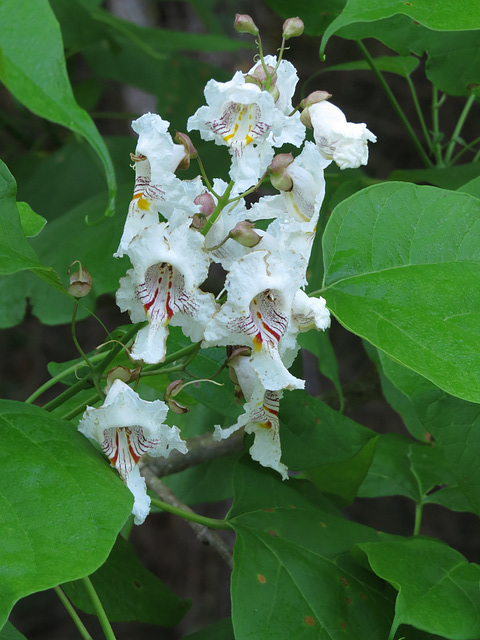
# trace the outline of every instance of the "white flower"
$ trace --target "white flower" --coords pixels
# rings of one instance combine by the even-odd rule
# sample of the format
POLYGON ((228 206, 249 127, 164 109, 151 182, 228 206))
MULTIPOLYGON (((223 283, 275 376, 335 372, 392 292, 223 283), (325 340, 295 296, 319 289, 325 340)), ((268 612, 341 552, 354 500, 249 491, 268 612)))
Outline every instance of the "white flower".
POLYGON ((304 282, 306 263, 302 256, 288 251, 274 253, 256 249, 233 263, 226 280, 225 287, 228 293, 227 300, 206 326, 204 344, 208 346, 223 345, 244 345, 252 348, 250 359, 253 368, 265 389, 275 391, 285 388, 289 389, 303 388, 304 382, 290 374, 282 361, 279 352, 279 344, 288 327, 294 297, 299 288, 304 282))
POLYGON ((135 517, 135 524, 142 524, 150 510, 150 499, 146 491, 145 480, 141 476, 137 465, 144 453, 154 457, 167 457, 173 449, 185 454, 187 450, 185 442, 181 439, 179 429, 164 424, 168 409, 167 405, 162 401, 158 400, 152 402, 144 401, 127 385, 117 378, 112 385, 102 406, 98 408, 87 407, 78 427, 79 431, 89 438, 97 441, 108 458, 134 496, 134 503, 132 512, 135 517))
POLYGON ((228 145, 232 156, 230 175, 239 190, 244 190, 256 183, 270 163, 273 156, 273 146, 279 147, 286 142, 294 141, 299 145, 303 140, 305 130, 298 117, 289 118, 281 109, 277 108, 272 95, 255 84, 247 83, 242 72, 237 72, 231 80, 224 84, 210 79, 205 88, 205 96, 208 106, 201 106, 194 115, 188 119, 187 130, 198 130, 204 140, 214 140, 217 145, 228 145))
POLYGON ((182 181, 175 176, 174 172, 185 157, 185 149, 183 145, 175 144, 168 132, 169 123, 156 114, 147 113, 132 123, 132 127, 139 136, 135 154, 133 158, 136 177, 133 197, 131 201, 122 237, 114 257, 121 257, 128 252, 128 245, 137 234, 147 227, 159 222, 159 213, 168 220, 175 212, 181 212, 185 218, 197 212, 199 208, 192 202, 202 189, 201 178, 190 181, 182 181))
POLYGON ((368 130, 365 123, 353 123, 347 122, 346 117, 340 109, 325 99, 308 107, 310 117, 314 132, 314 136, 317 146, 324 157, 330 160, 334 160, 341 169, 358 167, 367 164, 368 158, 368 141, 376 143, 376 136, 368 130))
POLYGON ((252 206, 248 213, 251 220, 274 218, 279 221, 270 225, 268 232, 277 235, 275 229, 280 227, 286 232, 302 231, 306 233, 314 232, 325 193, 325 187, 324 170, 329 163, 319 152, 314 143, 306 142, 303 150, 287 168, 286 172, 292 180, 293 184, 291 191, 282 191, 276 196, 265 196, 252 206))
POLYGON ((208 276, 209 260, 204 248, 204 238, 198 231, 191 229, 188 221, 170 231, 168 223, 158 223, 140 232, 129 244, 129 254, 133 267, 121 281, 116 297, 117 303, 122 311, 129 311, 132 322, 148 321, 148 325, 139 331, 131 351, 132 358, 149 363, 163 362, 169 323, 181 326, 184 333, 194 341, 202 340, 205 325, 215 311, 215 302, 212 294, 202 292, 198 287, 208 276))
POLYGON ((230 363, 235 371, 239 385, 247 401, 244 406, 244 412, 233 426, 225 429, 215 426, 214 438, 218 440, 227 438, 241 427, 245 427, 245 432, 254 434, 254 442, 249 452, 252 458, 263 466, 271 468, 279 472, 284 480, 288 478, 287 468, 281 461, 281 447, 279 435, 279 402, 282 395, 282 391, 269 391, 262 386, 248 359, 243 356, 239 356, 230 363))

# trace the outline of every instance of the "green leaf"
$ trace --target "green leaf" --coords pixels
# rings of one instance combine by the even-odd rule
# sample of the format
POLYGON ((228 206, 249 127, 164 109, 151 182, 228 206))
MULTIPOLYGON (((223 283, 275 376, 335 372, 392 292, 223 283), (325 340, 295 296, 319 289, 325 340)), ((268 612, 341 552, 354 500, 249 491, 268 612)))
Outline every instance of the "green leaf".
POLYGON ((0 640, 27 640, 24 635, 19 632, 8 620, 0 632, 0 640))
POLYGON ((16 98, 35 114, 64 126, 82 135, 90 144, 100 157, 106 173, 109 191, 109 208, 107 213, 112 214, 115 206, 116 182, 113 166, 109 153, 90 116, 75 101, 66 69, 60 28, 47 0, 25 0, 19 3, 15 0, 4 0, 0 5, 0 23, 2 27, 0 34, 0 79, 16 98), (25 42, 29 42, 29 46, 24 46, 25 42))
POLYGON ((321 47, 321 54, 323 54, 329 38, 341 28, 355 23, 379 21, 397 14, 404 14, 417 23, 434 30, 449 31, 459 31, 475 29, 480 29, 480 8, 476 2, 472 1, 462 5, 462 11, 458 11, 457 5, 450 0, 436 0, 434 12, 428 3, 412 3, 399 0, 370 0, 367 5, 363 0, 347 0, 345 7, 340 15, 328 26, 323 37, 321 47))
POLYGON ((306 470, 308 476, 320 490, 340 496, 349 502, 355 497, 358 488, 364 479, 372 459, 375 448, 376 433, 360 425, 327 406, 318 399, 308 396, 302 391, 294 391, 284 395, 280 407, 282 460, 290 470, 306 470))
POLYGON ((17 208, 19 213, 22 229, 26 237, 32 237, 38 235, 42 230, 47 222, 46 219, 34 212, 28 203, 24 202, 17 202, 17 208))
MULTIPOLYGON (((54 270, 40 263, 33 248, 28 242, 23 231, 16 203, 16 182, 5 164, 0 161, 0 219, 2 231, 0 239, 0 275, 15 274, 19 271, 30 269, 37 275, 63 294, 71 298, 64 289, 57 275, 54 270)), ((13 299, 19 299, 15 291, 13 299)), ((8 313, 9 319, 13 316, 8 313)))
MULTIPOLYGON (((147 570, 137 557, 133 548, 129 542, 119 536, 107 560, 90 578, 108 617, 111 622, 136 621, 170 627, 179 623, 189 608, 190 602, 177 596, 151 572, 147 570)), ((95 610, 82 581, 76 581, 61 585, 62 589, 76 607, 89 614, 95 614, 95 610)))
MULTIPOLYGON (((429 184, 446 189, 459 190, 471 193, 462 187, 466 186, 480 175, 480 163, 469 163, 469 164, 440 168, 437 167, 430 169, 395 170, 390 174, 388 179, 392 181, 397 181, 412 182, 420 184, 429 184)), ((480 196, 480 195, 472 192, 471 195, 480 196)))
MULTIPOLYGON (((374 58, 375 65, 379 71, 384 71, 394 73, 403 77, 409 77, 418 66, 420 61, 417 57, 411 56, 394 56, 391 55, 374 58)), ((322 69, 323 72, 340 71, 370 70, 370 66, 366 60, 357 60, 330 66, 322 69)))
POLYGON ((334 385, 339 397, 339 410, 343 413, 344 403, 344 399, 343 392, 338 373, 338 365, 335 353, 331 344, 328 331, 310 331, 298 334, 298 341, 301 347, 308 350, 316 356, 318 360, 319 371, 324 375, 331 380, 334 385))
POLYGON ((0 401, 0 537, 2 541, 0 599, 0 626, 6 620, 13 605, 20 597, 93 573, 105 560, 132 507, 132 496, 118 476, 87 439, 65 422, 57 419, 40 408, 13 401, 0 401))
POLYGON ((400 495, 406 496, 418 503, 424 501, 427 493, 437 486, 447 483, 453 483, 453 478, 445 459, 441 448, 413 441, 396 433, 379 436, 374 457, 371 465, 358 493, 359 497, 374 497, 400 495))
POLYGON ((480 636, 480 566, 468 563, 461 554, 442 543, 429 539, 415 538, 401 541, 388 541, 377 543, 360 543, 359 547, 367 554, 370 565, 377 575, 386 580, 398 590, 394 625, 394 629, 401 624, 408 624, 423 630, 454 640, 469 640, 480 636))
POLYGON ((480 251, 478 243, 480 200, 462 193, 403 183, 388 183, 368 188, 343 202, 336 208, 327 226, 323 240, 325 268, 325 287, 322 293, 330 310, 348 329, 366 339, 395 359, 429 379, 450 393, 471 401, 480 402, 478 382, 480 375, 480 336, 478 332, 480 310, 480 251))
POLYGON ((248 463, 237 465, 234 476, 235 496, 231 522, 237 534, 234 552, 234 569, 232 577, 232 620, 236 639, 259 638, 267 640, 315 639, 320 640, 386 640, 391 622, 391 592, 351 557, 349 551, 357 542, 382 540, 384 535, 345 519, 318 496, 308 491, 308 484, 292 478, 283 483, 275 474, 248 463))
POLYGON ((228 618, 212 624, 192 634, 185 636, 184 640, 236 640, 233 634, 233 630, 231 618, 228 618))
POLYGON ((462 494, 457 505, 457 509, 466 510, 465 497, 470 505, 468 509, 480 515, 480 469, 477 463, 480 453, 480 405, 463 401, 446 393, 421 376, 395 362, 383 354, 380 355, 383 371, 391 383, 388 388, 382 385, 387 399, 402 416, 408 428, 413 432, 417 429, 434 438, 435 446, 441 448, 450 472, 445 474, 445 481, 450 482, 450 474, 453 474, 462 494), (396 394, 390 393, 396 387, 396 394))
POLYGON ((322 0, 321 10, 319 10, 318 0, 303 0, 293 7, 291 0, 267 0, 267 4, 283 18, 286 19, 298 14, 305 24, 305 33, 309 35, 317 35, 323 33, 328 25, 340 14, 345 5, 346 0, 322 0))

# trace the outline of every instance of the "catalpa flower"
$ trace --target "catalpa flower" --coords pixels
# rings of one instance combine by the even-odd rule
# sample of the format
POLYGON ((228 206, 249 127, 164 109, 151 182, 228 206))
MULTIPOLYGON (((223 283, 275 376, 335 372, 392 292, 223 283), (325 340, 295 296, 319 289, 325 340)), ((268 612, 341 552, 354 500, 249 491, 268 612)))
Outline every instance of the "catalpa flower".
POLYGON ((268 231, 276 235, 275 229, 280 228, 285 232, 301 231, 307 233, 314 232, 325 193, 324 169, 330 164, 319 152, 315 144, 311 142, 306 142, 303 150, 284 171, 291 180, 292 187, 288 190, 283 190, 277 195, 263 197, 250 208, 249 216, 252 220, 273 218, 277 221, 271 224, 268 231))
POLYGON ((202 189, 200 177, 192 181, 181 181, 173 173, 184 160, 186 155, 185 146, 174 143, 168 131, 169 123, 156 114, 147 113, 132 123, 132 127, 139 136, 135 154, 132 155, 136 175, 133 197, 130 204, 122 237, 117 251, 113 257, 122 257, 128 250, 128 245, 138 233, 149 226, 159 222, 159 212, 167 220, 176 212, 181 210, 185 217, 191 216, 198 210, 193 201, 202 189))
POLYGON ((215 302, 212 294, 202 292, 198 287, 207 277, 209 260, 204 248, 204 238, 198 231, 191 229, 188 221, 172 230, 167 223, 158 223, 142 231, 131 241, 128 251, 133 267, 121 281, 116 297, 117 303, 121 310, 129 312, 132 322, 148 321, 148 325, 138 332, 130 354, 135 359, 150 363, 163 362, 169 323, 181 326, 185 334, 195 342, 202 339, 205 325, 215 311, 215 302))
POLYGON ((279 344, 289 325, 293 300, 296 293, 304 282, 306 263, 302 256, 286 251, 275 253, 256 249, 233 263, 224 285, 228 293, 226 302, 208 323, 205 329, 205 346, 228 345, 232 344, 252 347, 252 353, 250 357, 251 365, 265 389, 273 391, 284 389, 304 388, 304 381, 296 378, 289 372, 282 361, 279 351, 279 344))
POLYGON ((235 424, 223 430, 219 425, 215 426, 214 438, 218 440, 225 439, 240 428, 245 427, 245 433, 254 433, 254 442, 249 451, 252 458, 263 466, 271 468, 279 472, 284 480, 288 478, 287 468, 281 461, 281 447, 279 433, 279 402, 282 395, 282 391, 270 391, 265 389, 260 382, 247 357, 243 356, 236 356, 229 365, 234 369, 239 385, 246 400, 244 407, 244 413, 240 416, 235 424))
POLYGON ((340 169, 355 168, 368 163, 368 142, 376 142, 376 136, 368 130, 365 123, 353 123, 347 122, 345 115, 340 109, 326 99, 308 106, 308 111, 313 129, 316 143, 320 152, 327 160, 334 160, 340 169))
POLYGON ((135 498, 132 510, 135 524, 142 524, 150 511, 150 499, 147 494, 145 480, 140 474, 138 464, 141 457, 146 454, 155 457, 168 457, 173 448, 183 454, 187 452, 186 443, 181 439, 178 427, 163 424, 169 408, 163 401, 157 400, 152 402, 144 401, 125 383, 117 378, 112 385, 102 406, 98 408, 87 407, 78 427, 79 431, 89 438, 97 441, 110 462, 115 468, 135 498))
POLYGON ((273 156, 273 146, 280 147, 286 142, 301 144, 306 130, 298 117, 289 118, 275 103, 274 99, 270 93, 261 89, 257 84, 246 82, 244 75, 239 70, 230 81, 224 84, 210 79, 205 88, 205 96, 208 106, 202 106, 188 119, 187 130, 198 130, 204 140, 214 140, 216 144, 228 146, 232 157, 230 176, 235 182, 238 189, 242 191, 255 184, 269 165, 273 156))

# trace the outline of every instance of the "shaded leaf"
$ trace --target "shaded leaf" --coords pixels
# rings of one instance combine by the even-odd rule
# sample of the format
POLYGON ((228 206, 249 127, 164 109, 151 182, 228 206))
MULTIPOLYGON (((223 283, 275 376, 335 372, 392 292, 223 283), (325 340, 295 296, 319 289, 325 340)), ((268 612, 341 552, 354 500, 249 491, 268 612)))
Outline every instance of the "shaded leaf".
POLYGON ((62 38, 58 23, 47 0, 25 0, 19 3, 14 0, 4 0, 0 5, 0 21, 2 28, 0 35, 0 50, 1 54, 0 79, 16 98, 35 114, 71 129, 84 137, 97 153, 103 164, 106 174, 109 192, 109 213, 113 213, 115 204, 116 182, 112 161, 104 142, 87 112, 80 108, 74 98, 66 70, 62 38), (24 42, 29 42, 29 47, 24 46, 24 42))
POLYGON ((423 630, 456 640, 470 640, 480 635, 480 566, 468 563, 461 554, 442 543, 429 539, 415 538, 399 541, 387 541, 379 543, 360 543, 359 548, 366 553, 370 564, 375 573, 392 584, 399 592, 396 600, 394 628, 401 624, 409 624, 423 630))
MULTIPOLYGON (((129 621, 136 621, 170 627, 179 623, 189 608, 190 602, 177 596, 151 572, 147 570, 137 557, 131 544, 119 536, 107 560, 90 578, 110 621, 114 622, 129 621)), ((63 584, 62 588, 74 605, 89 614, 96 614, 87 591, 81 581, 63 584)))

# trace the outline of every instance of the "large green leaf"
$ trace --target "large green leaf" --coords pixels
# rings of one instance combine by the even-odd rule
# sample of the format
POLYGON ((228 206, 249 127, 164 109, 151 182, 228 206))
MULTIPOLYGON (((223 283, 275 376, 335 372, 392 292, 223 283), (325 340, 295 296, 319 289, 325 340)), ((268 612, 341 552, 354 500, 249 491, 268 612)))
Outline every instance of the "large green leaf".
POLYGON ((286 393, 280 405, 282 460, 291 470, 306 470, 308 476, 322 491, 336 495, 350 501, 355 497, 358 488, 364 479, 373 456, 377 434, 371 430, 362 426, 331 408, 319 400, 307 395, 302 390, 286 393))
POLYGON ((394 626, 394 630, 401 624, 409 624, 423 630, 454 640, 471 640, 480 636, 480 566, 476 564, 469 564, 461 554, 442 543, 429 539, 416 538, 407 540, 388 541, 377 543, 362 543, 358 546, 367 554, 370 565, 377 575, 389 582, 398 590, 394 626))
POLYGON ((450 393, 471 401, 480 402, 478 380, 480 376, 480 336, 478 329, 480 318, 480 250, 478 242, 480 227, 480 200, 466 194, 410 184, 387 183, 368 188, 343 202, 336 208, 327 226, 323 240, 325 268, 324 288, 322 292, 331 311, 348 329, 366 339, 395 359, 420 373, 450 393))
POLYGON ((54 14, 47 0, 3 0, 0 4, 0 79, 16 98, 35 114, 64 126, 82 135, 96 151, 102 162, 106 173, 109 190, 109 212, 113 213, 115 204, 116 182, 112 161, 104 143, 88 113, 79 107, 73 95, 66 69, 62 38, 59 26, 54 14))
POLYGON ((21 597, 92 573, 105 561, 116 538, 131 510, 132 496, 118 476, 84 436, 73 429, 69 423, 56 419, 40 408, 11 401, 0 401, 0 537, 1 543, 0 626, 4 623, 13 604, 21 597))
MULTIPOLYGON (((107 560, 90 578, 110 621, 114 622, 129 621, 136 621, 170 627, 179 623, 190 606, 189 601, 182 599, 175 594, 139 561, 131 544, 119 536, 107 560)), ((89 614, 96 614, 88 593, 82 581, 76 581, 61 585, 66 594, 76 607, 89 614)))
POLYGON ((477 463, 480 453, 480 405, 461 400, 446 393, 421 376, 393 361, 384 354, 380 354, 382 369, 391 385, 382 384, 387 400, 402 416, 409 430, 419 436, 426 435, 434 438, 435 448, 441 449, 448 466, 447 470, 443 467, 444 482, 450 483, 450 473, 454 476, 462 494, 456 496, 436 494, 429 496, 428 502, 443 503, 444 498, 449 500, 448 507, 452 509, 451 498, 455 498, 454 508, 458 510, 470 510, 480 515, 480 469, 477 463), (469 504, 465 504, 466 497, 469 504))
POLYGON ((428 444, 416 442, 398 434, 387 434, 379 437, 372 463, 358 493, 359 497, 372 497, 402 495, 409 497, 417 503, 423 502, 428 494, 433 488, 447 483, 454 484, 453 477, 444 457, 442 449, 428 444))
POLYGON ((234 475, 235 497, 231 521, 237 534, 234 552, 234 569, 232 577, 232 619, 236 639, 291 640, 317 639, 386 640, 392 617, 391 591, 353 560, 349 553, 352 546, 361 541, 375 541, 388 536, 346 520, 317 495, 308 491, 308 483, 292 479, 282 483, 278 475, 249 464, 238 464, 234 475))
POLYGON ((429 3, 423 2, 412 3, 399 0, 371 0, 367 3, 362 0, 347 0, 342 13, 328 26, 323 37, 321 48, 323 52, 329 38, 341 28, 355 23, 379 21, 397 14, 404 14, 417 23, 434 30, 453 31, 480 29, 480 8, 476 0, 471 0, 462 4, 462 10, 458 12, 458 6, 451 0, 436 0, 434 11, 429 3))
POLYGON ((3 628, 0 631, 0 640, 27 640, 24 635, 19 632, 11 623, 7 621, 3 628))

